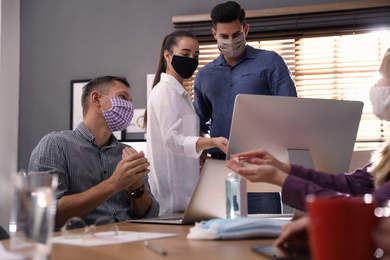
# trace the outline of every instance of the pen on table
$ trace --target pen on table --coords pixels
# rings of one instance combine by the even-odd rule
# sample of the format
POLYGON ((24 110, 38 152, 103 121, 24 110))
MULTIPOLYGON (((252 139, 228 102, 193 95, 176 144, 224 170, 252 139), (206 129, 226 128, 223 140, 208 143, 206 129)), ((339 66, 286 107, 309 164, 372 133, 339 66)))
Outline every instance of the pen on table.
POLYGON ((147 247, 152 250, 161 255, 166 255, 167 253, 167 251, 166 250, 151 243, 147 241, 144 242, 144 243, 146 247, 147 247))

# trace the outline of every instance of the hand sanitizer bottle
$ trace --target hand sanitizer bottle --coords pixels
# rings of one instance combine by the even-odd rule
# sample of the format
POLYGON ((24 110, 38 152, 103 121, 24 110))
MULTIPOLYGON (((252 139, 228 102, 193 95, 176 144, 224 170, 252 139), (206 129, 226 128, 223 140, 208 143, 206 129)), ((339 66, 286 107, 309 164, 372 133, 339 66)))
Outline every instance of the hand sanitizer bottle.
MULTIPOLYGON (((235 172, 230 172, 227 176, 225 183, 226 183, 226 218, 231 219, 239 218, 240 217, 247 216, 247 201, 246 180, 235 172)), ((239 159, 235 158, 237 160, 239 159)))

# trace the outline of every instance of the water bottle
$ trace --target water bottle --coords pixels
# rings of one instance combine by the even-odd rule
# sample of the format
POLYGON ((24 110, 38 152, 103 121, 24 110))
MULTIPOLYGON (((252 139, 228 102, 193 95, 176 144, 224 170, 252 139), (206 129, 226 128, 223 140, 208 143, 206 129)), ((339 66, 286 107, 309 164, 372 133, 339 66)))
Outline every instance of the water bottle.
POLYGON ((231 219, 247 216, 247 201, 246 180, 235 172, 231 172, 227 175, 226 182, 226 218, 231 219))

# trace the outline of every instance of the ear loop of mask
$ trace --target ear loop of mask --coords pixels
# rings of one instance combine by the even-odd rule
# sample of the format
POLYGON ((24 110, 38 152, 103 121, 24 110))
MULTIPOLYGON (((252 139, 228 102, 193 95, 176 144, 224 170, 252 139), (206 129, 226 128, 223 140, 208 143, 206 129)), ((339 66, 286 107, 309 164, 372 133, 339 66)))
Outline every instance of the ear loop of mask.
POLYGON ((110 99, 111 104, 111 108, 107 109, 108 110, 104 110, 100 107, 102 106, 98 107, 103 111, 107 111, 111 109, 112 107, 111 97, 110 97, 99 92, 100 95, 109 99, 110 99))

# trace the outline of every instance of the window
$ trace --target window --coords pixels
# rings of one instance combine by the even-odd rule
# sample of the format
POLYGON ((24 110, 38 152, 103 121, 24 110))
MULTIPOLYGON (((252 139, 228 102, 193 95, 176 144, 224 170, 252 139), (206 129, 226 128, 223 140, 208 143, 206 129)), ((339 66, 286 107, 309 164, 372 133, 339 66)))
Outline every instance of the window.
MULTIPOLYGON (((368 31, 357 33, 347 33, 327 36, 295 37, 273 40, 261 40, 251 39, 247 44, 257 48, 277 51, 284 59, 293 75, 300 98, 324 98, 342 100, 359 100, 364 102, 363 112, 358 132, 357 140, 355 149, 376 148, 388 135, 388 124, 376 118, 372 113, 372 107, 369 98, 369 89, 373 84, 381 61, 386 51, 390 46, 390 30, 368 31)), ((199 69, 217 57, 219 53, 215 41, 211 42, 201 42, 198 68, 193 77, 184 83, 187 89, 193 97, 193 81, 199 69)))

